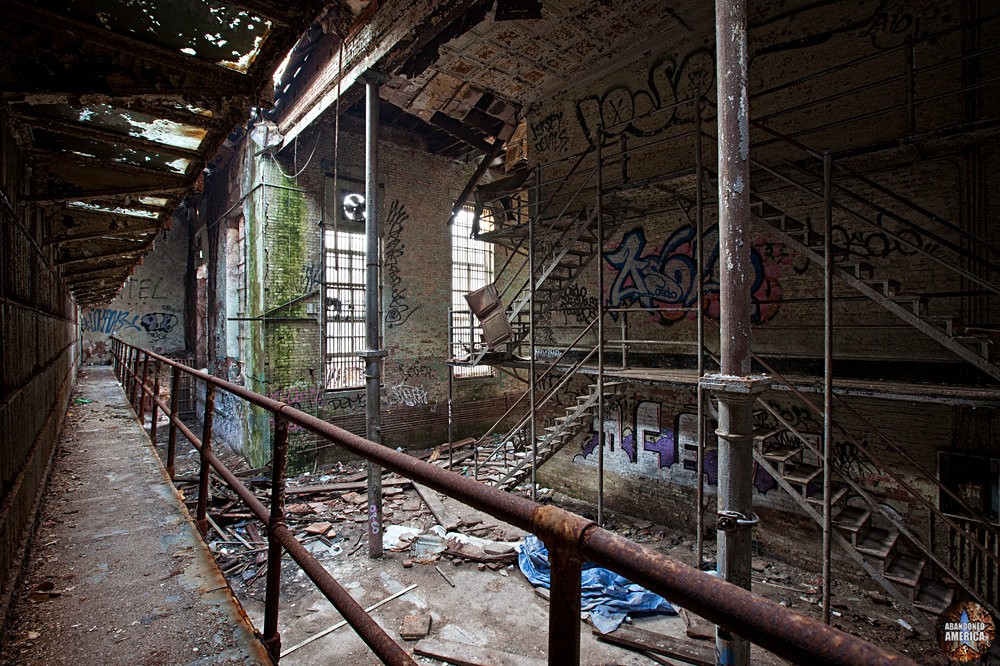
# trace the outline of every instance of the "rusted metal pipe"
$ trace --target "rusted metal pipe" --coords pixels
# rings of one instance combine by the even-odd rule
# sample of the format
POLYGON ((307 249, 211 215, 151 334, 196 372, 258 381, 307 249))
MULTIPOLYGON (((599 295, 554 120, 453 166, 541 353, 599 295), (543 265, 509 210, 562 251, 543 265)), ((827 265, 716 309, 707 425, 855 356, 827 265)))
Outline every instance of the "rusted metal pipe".
POLYGON ((207 519, 207 508, 210 490, 209 478, 210 472, 210 464, 206 455, 211 452, 211 442, 214 417, 215 385, 208 384, 206 389, 203 436, 201 440, 199 486, 196 522, 203 535, 207 535, 208 524, 207 519))
MULTIPOLYGON (((796 663, 845 666, 916 666, 912 660, 800 615, 788 609, 652 551, 605 530, 585 518, 553 506, 541 506, 522 497, 512 495, 359 437, 285 404, 160 356, 164 363, 255 404, 358 455, 427 486, 522 529, 536 533, 552 549, 567 548, 580 559, 592 561, 613 570, 688 609, 796 663)), ((287 527, 276 525, 271 529, 286 550, 385 663, 413 663, 409 656, 393 643, 293 536, 287 527)), ((180 431, 202 452, 202 456, 266 526, 270 524, 269 510, 172 414, 180 431)))
POLYGON ((274 424, 274 437, 272 451, 271 502, 268 529, 268 542, 263 643, 274 661, 278 661, 280 656, 281 640, 278 625, 282 547, 281 543, 275 533, 278 526, 285 526, 284 504, 285 498, 286 470, 288 450, 288 420, 283 418, 276 418, 274 424))

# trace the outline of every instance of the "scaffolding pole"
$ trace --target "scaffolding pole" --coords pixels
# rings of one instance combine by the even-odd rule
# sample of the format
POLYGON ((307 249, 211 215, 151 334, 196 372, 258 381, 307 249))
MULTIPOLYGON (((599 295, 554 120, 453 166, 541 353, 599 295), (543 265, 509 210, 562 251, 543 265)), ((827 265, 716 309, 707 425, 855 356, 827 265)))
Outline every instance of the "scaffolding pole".
POLYGON ((697 307, 697 373, 699 381, 696 391, 697 411, 697 468, 696 555, 697 567, 700 571, 704 558, 704 470, 705 422, 704 405, 705 395, 700 381, 704 374, 704 332, 705 328, 704 315, 704 219, 702 134, 700 90, 696 90, 694 96, 695 150, 696 174, 696 215, 695 219, 696 231, 697 307))
POLYGON ((537 448, 536 421, 536 380, 535 299, 536 291, 535 268, 535 238, 536 218, 529 218, 528 223, 529 240, 528 245, 529 291, 528 311, 529 339, 529 371, 530 433, 532 461, 531 468, 531 497, 533 501, 537 501, 537 448))
MULTIPOLYGON (((365 143, 366 177, 365 215, 366 225, 366 314, 365 319, 366 349, 361 355, 366 363, 366 438, 373 442, 381 443, 380 389, 381 379, 381 362, 386 353, 380 348, 379 284, 378 167, 379 87, 385 76, 375 70, 368 70, 364 75, 366 95, 366 139, 365 143)), ((383 553, 382 530, 382 468, 369 460, 367 468, 367 520, 369 540, 369 557, 373 559, 381 558, 383 553)))
POLYGON ((832 512, 832 471, 831 467, 832 439, 833 318, 833 277, 834 263, 832 239, 832 213, 833 209, 832 186, 832 159, 828 151, 823 155, 824 177, 824 371, 823 391, 824 397, 823 420, 823 521, 822 562, 822 611, 823 621, 827 624, 831 622, 830 600, 831 588, 832 512))
MULTIPOLYGON (((718 397, 718 474, 717 557, 719 574, 726 580, 748 590, 751 586, 751 531, 757 520, 752 505, 753 451, 753 405, 757 395, 765 389, 768 383, 765 378, 752 376, 750 337, 751 331, 750 288, 752 280, 751 248, 751 214, 749 204, 749 114, 748 110, 746 0, 716 0, 718 133, 720 288, 720 374, 703 376, 700 382, 718 397)), ((750 642, 718 625, 716 631, 717 663, 729 666, 748 666, 750 662, 750 642)))
POLYGON ((603 125, 598 125, 597 132, 596 161, 596 186, 597 258, 598 309, 597 307, 598 367, 596 389, 598 394, 597 407, 597 416, 599 424, 598 435, 598 488, 597 521, 599 526, 604 526, 604 449, 605 437, 604 350, 605 335, 604 330, 604 292, 603 248, 604 232, 603 209, 603 166, 602 145, 604 138, 603 125))

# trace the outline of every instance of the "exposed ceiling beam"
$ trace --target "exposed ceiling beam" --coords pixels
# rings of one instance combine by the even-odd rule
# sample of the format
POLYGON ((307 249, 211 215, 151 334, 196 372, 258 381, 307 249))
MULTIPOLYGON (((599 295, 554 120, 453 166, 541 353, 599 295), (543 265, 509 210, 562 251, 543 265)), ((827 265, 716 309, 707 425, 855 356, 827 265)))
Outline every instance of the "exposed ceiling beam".
POLYGON ((437 110, 430 119, 430 123, 440 128, 453 136, 486 153, 490 153, 493 149, 493 144, 489 143, 479 134, 472 130, 467 126, 445 114, 437 110))
POLYGON ((116 258, 137 255, 145 251, 145 248, 136 247, 121 251, 109 251, 88 256, 73 256, 57 260, 55 264, 60 267, 89 262, 116 258))
POLYGON ((144 150, 150 152, 197 160, 201 158, 200 151, 177 147, 143 138, 74 122, 15 112, 17 118, 32 127, 54 132, 67 136, 144 150))
POLYGON ((112 277, 120 272, 124 268, 133 266, 136 262, 135 258, 126 257, 115 261, 107 262, 101 266, 95 267, 79 267, 62 271, 60 276, 69 283, 82 276, 88 276, 88 279, 97 277, 112 277), (111 275, 105 276, 106 273, 110 273, 111 275))
POLYGON ((87 42, 121 53, 126 53, 134 58, 147 59, 165 67, 197 76, 211 81, 220 87, 214 95, 248 93, 249 77, 240 73, 155 44, 151 44, 130 36, 92 25, 76 19, 15 1, 8 0, 2 13, 17 21, 51 32, 57 32, 62 35, 71 34, 87 42))
POLYGON ((189 186, 160 187, 153 185, 141 185, 143 186, 109 188, 102 190, 94 190, 89 192, 67 193, 46 193, 36 194, 26 197, 28 201, 42 205, 62 203, 73 201, 91 201, 126 195, 133 196, 179 196, 186 192, 189 186))

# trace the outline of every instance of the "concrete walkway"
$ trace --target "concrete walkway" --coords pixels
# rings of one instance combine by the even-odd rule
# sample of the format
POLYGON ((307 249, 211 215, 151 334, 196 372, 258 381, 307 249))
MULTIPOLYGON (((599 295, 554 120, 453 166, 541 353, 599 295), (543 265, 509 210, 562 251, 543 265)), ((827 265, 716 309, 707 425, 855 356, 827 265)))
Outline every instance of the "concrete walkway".
POLYGON ((87 367, 80 373, 77 390, 70 407, 25 581, 0 659, 0 664, 101 664, 105 665, 222 664, 269 664, 269 660, 225 582, 129 406, 109 367, 87 367))

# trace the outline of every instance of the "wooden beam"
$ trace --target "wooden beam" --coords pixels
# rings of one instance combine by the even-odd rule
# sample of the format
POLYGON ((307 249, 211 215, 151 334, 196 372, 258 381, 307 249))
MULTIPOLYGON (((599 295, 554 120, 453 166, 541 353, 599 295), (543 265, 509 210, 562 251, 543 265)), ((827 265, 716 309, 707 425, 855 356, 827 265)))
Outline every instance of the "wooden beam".
POLYGON ((455 137, 486 153, 491 153, 495 144, 488 143, 485 138, 462 123, 439 111, 435 111, 429 122, 455 137))
POLYGON ((174 187, 161 187, 144 185, 142 186, 112 188, 101 190, 95 190, 87 192, 67 193, 60 194, 54 193, 32 195, 26 198, 29 202, 44 205, 63 203, 74 201, 91 201, 126 195, 135 196, 181 196, 189 189, 189 185, 174 187))
POLYGON ((62 135, 143 150, 150 152, 185 158, 194 161, 201 160, 201 151, 178 147, 127 134, 112 131, 89 125, 35 115, 29 115, 19 111, 13 114, 17 119, 36 128, 57 133, 62 135))
POLYGON ((127 250, 121 251, 104 252, 97 255, 73 257, 57 260, 54 264, 59 267, 95 261, 100 261, 117 257, 124 257, 139 254, 145 251, 145 248, 131 248, 127 250))

